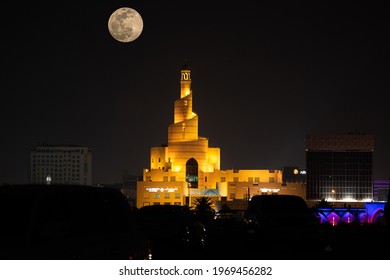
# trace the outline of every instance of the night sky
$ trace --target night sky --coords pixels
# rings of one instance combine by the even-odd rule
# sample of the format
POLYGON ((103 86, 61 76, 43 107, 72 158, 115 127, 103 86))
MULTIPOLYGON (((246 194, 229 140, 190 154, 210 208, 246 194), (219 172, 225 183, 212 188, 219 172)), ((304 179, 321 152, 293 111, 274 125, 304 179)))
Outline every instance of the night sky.
POLYGON ((54 2, 34 1, 10 2, 2 10, 1 143, 0 170, 0 183, 25 183, 28 179, 31 146, 40 141, 55 144, 73 144, 87 146, 93 149, 93 183, 121 183, 123 173, 141 175, 143 168, 149 168, 149 148, 167 143, 168 125, 173 122, 174 100, 180 97, 180 69, 186 60, 192 69, 193 111, 199 115, 199 136, 209 138, 210 147, 221 147, 221 169, 281 169, 285 166, 305 167, 304 137, 308 133, 345 134, 349 132, 374 134, 374 179, 390 178, 390 102, 389 63, 390 58, 389 17, 390 11, 385 1, 309 1, 304 5, 292 0, 286 7, 286 2, 242 0, 233 2, 220 0, 176 1, 146 0, 108 1, 70 1, 54 2), (143 33, 134 42, 122 43, 112 38, 107 27, 108 18, 116 9, 125 6, 134 8, 141 14, 144 24, 143 33))

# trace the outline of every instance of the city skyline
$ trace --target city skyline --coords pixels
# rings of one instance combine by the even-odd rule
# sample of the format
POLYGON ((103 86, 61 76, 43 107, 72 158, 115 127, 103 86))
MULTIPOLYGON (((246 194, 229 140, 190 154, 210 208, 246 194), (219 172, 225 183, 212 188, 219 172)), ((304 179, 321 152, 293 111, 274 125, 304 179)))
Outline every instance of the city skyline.
POLYGON ((385 101, 389 90, 388 81, 389 71, 388 8, 378 3, 330 4, 320 3, 279 5, 270 3, 259 4, 244 0, 238 5, 231 5, 219 0, 209 3, 205 1, 190 2, 172 1, 168 3, 152 1, 102 1, 93 5, 71 1, 56 7, 54 12, 47 12, 45 3, 12 3, 10 9, 17 12, 14 18, 5 18, 5 59, 3 80, 3 101, 5 105, 1 112, 3 156, 0 161, 1 174, 0 183, 25 183, 28 179, 30 149, 38 142, 84 145, 92 149, 93 169, 93 183, 121 183, 123 172, 138 176, 149 164, 150 148, 164 144, 167 138, 168 127, 173 121, 173 103, 180 93, 180 67, 186 62, 192 67, 193 111, 199 116, 199 136, 207 137, 211 147, 219 147, 221 151, 221 169, 280 169, 284 166, 305 167, 304 138, 308 133, 345 134, 351 132, 366 133, 374 136, 374 179, 390 178, 390 135, 387 127, 390 122, 389 107, 385 101), (129 43, 122 43, 112 39, 107 27, 108 18, 114 10, 125 5, 135 9, 143 16, 144 29, 139 38, 129 43))

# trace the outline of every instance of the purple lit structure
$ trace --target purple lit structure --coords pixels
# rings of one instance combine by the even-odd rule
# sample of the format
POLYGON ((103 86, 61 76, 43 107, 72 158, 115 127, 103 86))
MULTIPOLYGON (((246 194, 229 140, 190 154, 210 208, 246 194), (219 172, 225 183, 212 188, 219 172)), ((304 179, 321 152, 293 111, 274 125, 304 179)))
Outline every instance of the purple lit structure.
POLYGON ((359 208, 353 208, 349 207, 341 208, 317 208, 315 214, 321 223, 328 223, 334 226, 340 223, 344 223, 347 224, 356 222, 361 224, 366 223, 375 223, 383 221, 384 215, 384 202, 366 202, 365 207, 359 208))

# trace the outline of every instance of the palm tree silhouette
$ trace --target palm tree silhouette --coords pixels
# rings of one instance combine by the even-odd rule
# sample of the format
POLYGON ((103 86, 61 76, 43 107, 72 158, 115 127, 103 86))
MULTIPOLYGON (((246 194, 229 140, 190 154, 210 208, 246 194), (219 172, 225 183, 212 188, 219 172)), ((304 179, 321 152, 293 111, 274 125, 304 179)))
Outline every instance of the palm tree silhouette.
POLYGON ((199 197, 195 198, 194 202, 195 208, 194 206, 195 213, 196 215, 199 219, 204 225, 208 224, 213 221, 215 212, 214 211, 212 206, 213 204, 212 200, 210 197, 202 196, 203 197, 199 197))

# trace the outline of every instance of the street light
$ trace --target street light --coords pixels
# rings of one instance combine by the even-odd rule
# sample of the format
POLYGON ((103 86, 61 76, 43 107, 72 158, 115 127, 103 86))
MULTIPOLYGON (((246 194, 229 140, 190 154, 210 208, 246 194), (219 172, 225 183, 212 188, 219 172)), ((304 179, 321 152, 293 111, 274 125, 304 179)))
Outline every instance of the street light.
POLYGON ((246 196, 245 194, 246 198, 246 202, 247 208, 249 206, 250 194, 250 188, 249 185, 246 191, 246 196))
POLYGON ((51 184, 52 179, 50 175, 47 175, 46 180, 46 184, 49 185, 51 184))
POLYGON ((191 183, 189 182, 187 182, 188 191, 189 203, 188 201, 189 207, 190 209, 191 207, 191 195, 190 191, 191 187, 191 183))

